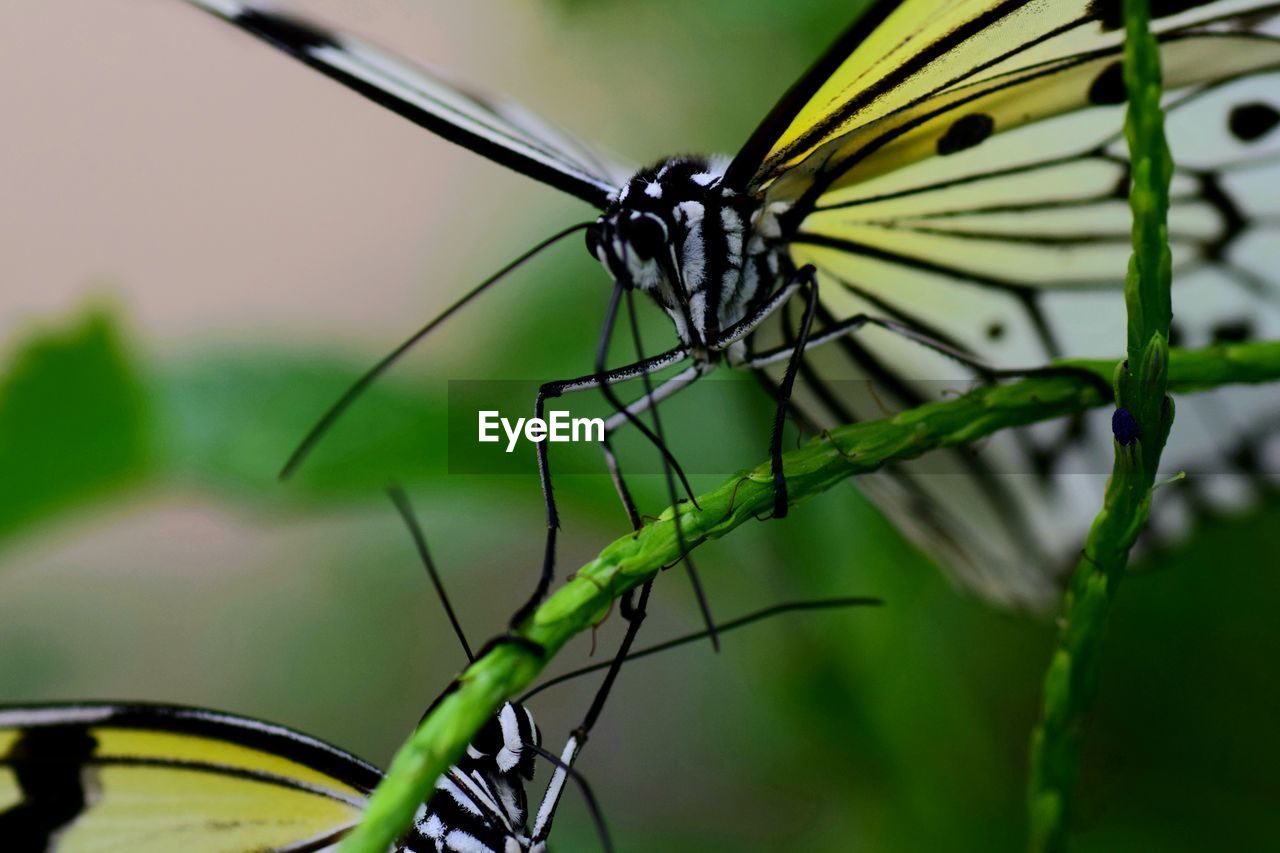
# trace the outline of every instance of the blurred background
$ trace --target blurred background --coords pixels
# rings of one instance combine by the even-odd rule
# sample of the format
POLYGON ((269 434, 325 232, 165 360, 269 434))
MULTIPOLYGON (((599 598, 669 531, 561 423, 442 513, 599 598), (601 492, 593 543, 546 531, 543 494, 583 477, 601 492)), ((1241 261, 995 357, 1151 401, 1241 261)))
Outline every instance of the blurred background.
MULTIPOLYGON (((497 632, 536 579, 543 519, 531 458, 527 475, 450 475, 443 445, 448 380, 541 379, 587 370, 607 292, 604 275, 573 240, 551 251, 424 344, 346 418, 297 479, 281 485, 274 474, 309 425, 360 371, 473 283, 546 234, 589 215, 585 206, 446 144, 175 0, 10 0, 0 7, 0 188, 0 696, 5 702, 124 698, 202 705, 283 722, 382 764, 464 661, 383 487, 393 478, 408 486, 472 642, 497 632)), ((621 850, 1018 850, 1023 843, 1026 748, 1054 624, 995 611, 958 593, 847 485, 799 507, 785 522, 748 526, 697 553, 713 611, 721 620, 782 600, 847 593, 883 596, 884 608, 782 617, 726 637, 721 655, 702 643, 627 667, 582 760, 621 850)), ((1280 693, 1273 664, 1280 647, 1280 504, 1209 522, 1181 551, 1136 566, 1115 611, 1080 780, 1078 850, 1264 849, 1280 830, 1280 693)), ((293 5, 520 101, 632 162, 683 151, 730 151, 860 5, 852 0, 575 0, 297 2, 293 5)), ((627 528, 606 477, 597 473, 560 477, 562 578, 627 528)), ((703 415, 695 403, 668 416, 679 452, 697 458, 707 440, 748 467, 765 458, 770 404, 742 382, 724 430, 688 429, 703 415)), ((687 580, 674 571, 660 578, 642 642, 700 627, 687 580)), ((587 678, 540 695, 531 708, 553 744, 578 722, 596 685, 587 678)), ((595 849, 582 804, 570 795, 554 840, 560 850, 595 849)), ((638 476, 635 487, 649 512, 665 505, 659 477, 638 476)), ((588 662, 592 637, 567 647, 552 671, 588 662)), ((602 651, 620 634, 616 617, 597 631, 602 651)))

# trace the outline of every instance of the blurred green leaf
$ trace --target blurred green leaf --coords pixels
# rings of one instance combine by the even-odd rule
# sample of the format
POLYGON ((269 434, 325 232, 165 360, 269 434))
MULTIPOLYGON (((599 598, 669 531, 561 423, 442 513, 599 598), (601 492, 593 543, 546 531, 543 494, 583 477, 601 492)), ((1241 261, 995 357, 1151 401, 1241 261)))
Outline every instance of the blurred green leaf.
POLYGON ((275 478, 284 462, 313 424, 359 375, 359 358, 264 349, 224 351, 186 359, 168 369, 155 384, 163 440, 164 474, 218 490, 290 498, 336 498, 381 493, 390 479, 410 481, 445 472, 445 383, 392 377, 376 382, 327 434, 293 479, 283 484, 275 478))
POLYGON ((32 525, 146 482, 179 482, 235 496, 287 501, 379 496, 389 479, 413 481, 446 471, 444 383, 386 380, 373 387, 331 431, 293 483, 277 482, 277 470, 309 427, 358 375, 360 359, 262 349, 190 356, 164 363, 161 370, 144 372, 125 344, 121 323, 112 312, 97 306, 77 318, 37 332, 19 345, 0 376, 0 544, 32 525))
POLYGON ((121 330, 104 308, 94 308, 69 325, 36 333, 20 344, 0 382, 0 543, 33 523, 137 481, 147 471, 151 457, 152 438, 143 387, 132 358, 122 342, 121 330))

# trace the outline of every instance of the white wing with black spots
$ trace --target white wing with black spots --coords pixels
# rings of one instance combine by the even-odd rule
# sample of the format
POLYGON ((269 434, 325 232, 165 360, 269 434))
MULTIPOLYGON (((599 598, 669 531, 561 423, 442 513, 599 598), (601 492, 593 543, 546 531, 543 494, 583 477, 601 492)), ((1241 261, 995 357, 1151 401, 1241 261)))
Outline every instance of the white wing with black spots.
MULTIPOLYGON (((1121 289, 1130 251, 1127 150, 1118 132, 1123 106, 1099 107, 1020 128, 948 157, 932 158, 828 195, 805 221, 791 252, 797 264, 814 263, 820 271, 823 304, 831 320, 863 313, 894 317, 999 368, 1031 367, 1057 357, 1113 357, 1123 348, 1125 316, 1121 289)), ((893 485, 869 485, 868 492, 909 535, 969 584, 996 600, 1034 605, 1051 601, 1058 573, 1072 562, 1097 507, 1113 453, 1106 413, 998 436, 972 449, 943 452, 895 469, 893 485)), ((1174 261, 1174 344, 1194 347, 1280 335, 1280 73, 1270 71, 1168 95, 1168 131, 1175 161, 1169 232, 1174 261)), ((1262 390, 1239 388, 1183 397, 1163 465, 1169 473, 1186 470, 1188 479, 1158 493, 1152 535, 1166 541, 1185 535, 1192 513, 1248 506, 1280 476, 1274 436, 1280 421, 1280 400, 1262 390)), ((861 387, 838 379, 874 378, 879 394, 836 394, 847 410, 837 414, 810 396, 808 405, 828 423, 848 415, 860 420, 964 390, 974 377, 969 369, 900 337, 870 329, 830 354, 812 353, 813 373, 832 389, 861 387)))

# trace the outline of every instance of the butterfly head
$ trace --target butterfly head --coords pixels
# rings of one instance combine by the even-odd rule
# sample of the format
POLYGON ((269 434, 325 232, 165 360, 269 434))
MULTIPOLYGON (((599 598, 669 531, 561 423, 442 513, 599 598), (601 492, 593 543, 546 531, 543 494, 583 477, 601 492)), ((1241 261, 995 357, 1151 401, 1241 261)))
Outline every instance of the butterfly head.
MULTIPOLYGON (((697 349, 708 337, 708 330, 723 319, 717 315, 709 326, 709 287, 733 286, 743 265, 743 251, 756 202, 721 185, 725 162, 703 158, 677 157, 638 172, 614 195, 608 208, 586 232, 587 247, 618 285, 646 293, 670 316, 683 343, 697 349)), ((710 303, 720 308, 729 305, 718 290, 710 303)))
POLYGON ((635 288, 647 293, 659 293, 673 269, 675 261, 671 227, 659 212, 629 209, 619 209, 602 215, 587 231, 586 239, 588 251, 601 262, 614 280, 628 288, 635 288))

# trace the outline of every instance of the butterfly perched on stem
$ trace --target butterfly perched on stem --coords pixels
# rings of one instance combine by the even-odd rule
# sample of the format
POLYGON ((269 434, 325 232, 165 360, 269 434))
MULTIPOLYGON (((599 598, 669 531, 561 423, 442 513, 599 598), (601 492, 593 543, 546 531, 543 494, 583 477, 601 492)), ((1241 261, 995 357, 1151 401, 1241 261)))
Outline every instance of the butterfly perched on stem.
MULTIPOLYGON (((0 707, 0 837, 5 849, 25 852, 115 849, 137 851, 314 851, 331 849, 359 822, 369 795, 384 777, 380 770, 350 753, 285 726, 218 711, 154 703, 88 702, 0 707)), ((633 651, 650 585, 646 584, 615 657, 548 679, 516 701, 503 702, 472 738, 464 754, 438 780, 395 849, 404 853, 508 853, 545 851, 560 801, 569 780, 580 786, 606 851, 613 849, 598 804, 584 778, 572 767, 598 718, 623 663, 703 639, 705 630, 633 651), (558 755, 546 752, 527 702, 546 688, 601 670, 606 672, 587 711, 558 755), (553 767, 537 811, 531 815, 525 790, 540 756, 553 767)), ((420 556, 469 664, 482 654, 472 652, 404 493, 393 489, 392 496, 411 531, 420 556)), ((872 597, 843 597, 777 604, 720 625, 724 632, 790 612, 843 609, 879 605, 872 597)))
MULTIPOLYGON (((592 372, 544 385, 534 408, 561 394, 601 388, 619 408, 606 429, 634 423, 675 463, 659 431, 643 426, 638 415, 722 365, 754 371, 777 400, 772 447, 777 516, 787 511, 780 447, 784 417, 793 401, 813 426, 876 416, 963 389, 967 381, 1034 369, 1061 355, 1113 355, 1123 348, 1123 309, 1119 296, 1129 250, 1129 161, 1120 131, 1126 94, 1121 65, 1124 32, 1120 0, 906 0, 876 3, 797 81, 732 157, 672 157, 626 172, 509 102, 487 98, 349 36, 241 0, 190 0, 423 127, 598 208, 598 217, 584 226, 587 247, 615 283, 592 372), (603 360, 619 314, 639 292, 671 319, 675 346, 627 365, 609 368, 603 360), (609 386, 639 378, 654 386, 626 406, 609 386)), ((1280 90, 1280 4, 1263 0, 1154 1, 1152 28, 1160 44, 1176 172, 1169 234, 1175 263, 1177 328, 1184 343, 1206 343, 1280 331, 1275 304, 1280 90)), ((865 490, 902 529, 963 581, 999 602, 1029 606, 1046 602, 1096 506, 1112 440, 1105 424, 1081 417, 1068 424, 998 436, 982 447, 949 451, 862 480, 865 490)), ((1173 511, 1247 499, 1271 449, 1278 411, 1229 393, 1192 405, 1165 455, 1169 464, 1218 475, 1168 502, 1173 511)), ((539 588, 516 617, 527 615, 549 586, 558 523, 545 444, 538 459, 548 519, 548 541, 539 588)), ((361 381, 302 446, 303 454, 351 398, 407 348, 408 342, 361 381)), ((607 458, 633 519, 638 519, 610 452, 607 458)), ((1156 516, 1155 529, 1176 532, 1182 525, 1156 516)), ((446 316, 492 284, 496 276, 462 298, 446 316)))

